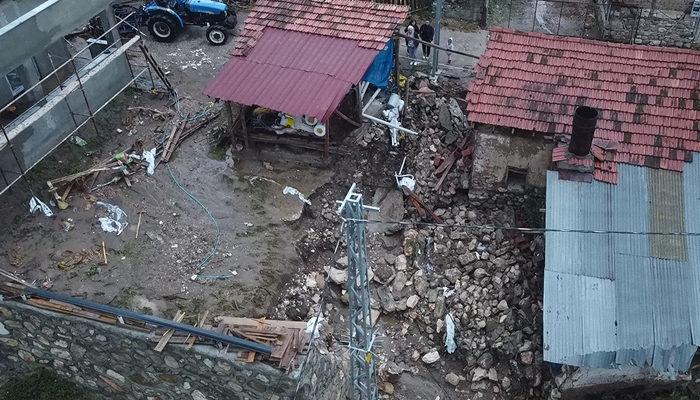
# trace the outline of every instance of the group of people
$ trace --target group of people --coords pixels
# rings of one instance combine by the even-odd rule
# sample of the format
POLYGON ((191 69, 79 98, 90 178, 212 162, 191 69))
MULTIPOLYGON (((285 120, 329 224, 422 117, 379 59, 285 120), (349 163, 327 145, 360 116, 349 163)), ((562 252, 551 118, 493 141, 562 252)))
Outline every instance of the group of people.
MULTIPOLYGON (((404 29, 404 33, 408 36, 415 38, 413 39, 406 38, 405 40, 408 54, 412 60, 416 60, 416 54, 419 42, 415 39, 419 39, 424 42, 432 43, 434 39, 434 28, 427 19, 419 28, 415 20, 411 19, 408 24, 404 29)), ((422 51, 422 58, 426 60, 430 57, 432 47, 425 43, 421 43, 422 51)), ((453 49, 453 39, 449 37, 447 48, 451 50, 453 49)), ((448 52, 448 64, 451 64, 451 53, 448 52)))

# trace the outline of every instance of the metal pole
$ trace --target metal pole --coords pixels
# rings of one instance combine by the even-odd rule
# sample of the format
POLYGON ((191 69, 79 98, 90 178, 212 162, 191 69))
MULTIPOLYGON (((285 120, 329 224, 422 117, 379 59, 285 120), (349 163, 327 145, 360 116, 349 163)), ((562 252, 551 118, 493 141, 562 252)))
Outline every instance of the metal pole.
POLYGON ((560 28, 563 11, 564 2, 561 2, 560 5, 560 12, 558 20, 557 29, 556 34, 559 35, 560 33, 560 28))
POLYGON ((349 338, 351 377, 351 399, 356 400, 376 400, 378 396, 376 380, 376 362, 372 348, 374 341, 374 331, 371 319, 369 281, 368 274, 366 240, 365 232, 366 228, 365 211, 380 211, 375 207, 364 206, 361 194, 355 192, 356 184, 353 183, 344 200, 341 201, 337 212, 345 219, 347 242, 348 268, 348 276, 347 285, 349 308, 349 326, 350 334, 349 338))
POLYGON ((89 113, 90 117, 89 117, 93 125, 96 134, 100 134, 96 123, 94 119, 94 115, 92 111, 83 86, 82 81, 79 75, 74 59, 71 59, 71 63, 73 68, 82 94, 87 108, 89 113))
MULTIPOLYGON (((441 22, 443 11, 444 0, 435 0, 435 10, 434 37, 434 41, 438 46, 440 45, 441 29, 441 22)), ((438 66, 439 52, 438 48, 433 48, 433 60, 431 70, 431 75, 436 76, 438 71, 438 66)))
POLYGON ((3 171, 0 167, 0 173, 2 176, 4 183, 5 181, 5 185, 7 188, 10 184, 7 179, 5 175, 4 170, 3 171))
POLYGON ((538 4, 538 0, 535 1, 535 6, 533 16, 532 28, 531 32, 535 32, 535 27, 536 19, 538 4))
POLYGON ((10 140, 4 125, 0 122, 0 130, 2 130, 2 132, 9 147, 13 155, 13 157, 17 165, 20 170, 21 175, 24 177, 25 171, 20 162, 16 153, 13 145, 11 141, 10 140))
POLYGON ((54 75, 58 84, 62 91, 64 89, 63 84, 61 80, 58 75, 58 72, 55 67, 51 53, 47 53, 52 69, 55 73, 54 75))
POLYGON ((510 0, 509 4, 508 17, 508 23, 507 27, 510 28, 511 22, 512 6, 513 0, 510 0))

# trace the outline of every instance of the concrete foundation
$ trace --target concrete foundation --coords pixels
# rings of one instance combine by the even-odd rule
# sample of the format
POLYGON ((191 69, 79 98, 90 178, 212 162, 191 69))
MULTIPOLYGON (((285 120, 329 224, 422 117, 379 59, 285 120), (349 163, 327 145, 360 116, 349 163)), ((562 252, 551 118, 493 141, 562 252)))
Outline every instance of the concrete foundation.
POLYGON ((481 126, 475 131, 476 139, 473 166, 471 187, 478 190, 487 190, 504 187, 516 188, 520 186, 545 187, 546 183, 546 172, 551 160, 551 152, 553 148, 553 143, 540 134, 524 134, 513 133, 508 129, 489 126, 481 126))
POLYGON ((645 390, 654 391, 669 389, 690 379, 690 375, 680 375, 672 376, 659 373, 647 368, 632 367, 617 369, 585 368, 579 368, 570 375, 558 378, 563 380, 559 387, 563 400, 580 400, 594 398, 604 394, 632 392, 638 395, 643 394, 645 390))

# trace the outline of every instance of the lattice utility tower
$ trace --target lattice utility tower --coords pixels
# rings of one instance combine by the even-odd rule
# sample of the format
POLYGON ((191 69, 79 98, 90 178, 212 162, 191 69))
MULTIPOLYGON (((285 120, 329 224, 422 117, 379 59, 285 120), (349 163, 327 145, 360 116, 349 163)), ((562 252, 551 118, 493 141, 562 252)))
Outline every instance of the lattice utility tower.
POLYGON ((370 308, 370 298, 365 231, 367 222, 364 218, 364 211, 379 211, 379 208, 363 205, 361 194, 355 192, 355 186, 354 182, 344 199, 340 203, 337 211, 345 220, 347 243, 348 267, 348 275, 347 286, 349 305, 349 326, 350 330, 349 341, 351 369, 352 395, 352 400, 376 400, 378 397, 376 380, 375 359, 372 349, 374 337, 370 308))

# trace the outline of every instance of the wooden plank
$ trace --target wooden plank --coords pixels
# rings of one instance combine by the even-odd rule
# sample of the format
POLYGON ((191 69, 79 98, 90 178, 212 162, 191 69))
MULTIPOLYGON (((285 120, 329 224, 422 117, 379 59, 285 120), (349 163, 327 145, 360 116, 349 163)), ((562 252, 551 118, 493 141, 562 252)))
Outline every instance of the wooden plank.
MULTIPOLYGON (((162 337, 161 339, 154 349, 157 352, 162 352, 165 347, 175 331, 172 329, 168 329, 162 337)), ((182 321, 185 315, 185 313, 179 310, 178 310, 173 320, 178 323, 182 321)))
POLYGON ((361 127, 361 124, 356 121, 353 120, 344 114, 340 111, 339 110, 335 110, 334 113, 342 119, 354 126, 357 127, 361 127))
MULTIPOLYGON (((198 321, 197 326, 198 327, 202 328, 209 314, 209 310, 206 310, 198 321)), ((186 350, 190 350, 193 346, 194 345, 197 338, 193 336, 193 337, 189 338, 189 334, 188 336, 186 350)))
POLYGON ((217 322, 233 326, 250 326, 254 327, 261 326, 279 327, 291 329, 306 329, 306 322, 300 321, 271 320, 265 319, 257 319, 224 316, 215 318, 217 322))

